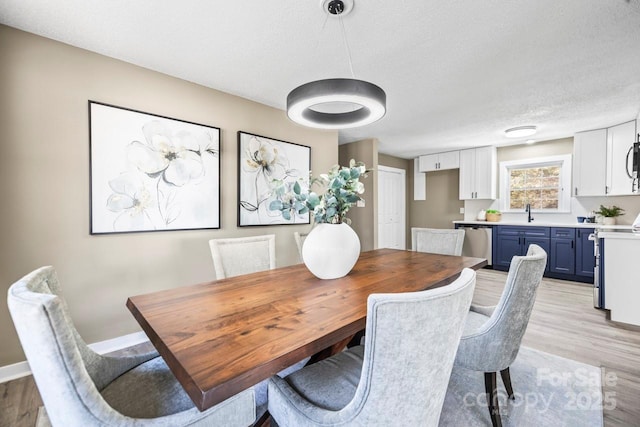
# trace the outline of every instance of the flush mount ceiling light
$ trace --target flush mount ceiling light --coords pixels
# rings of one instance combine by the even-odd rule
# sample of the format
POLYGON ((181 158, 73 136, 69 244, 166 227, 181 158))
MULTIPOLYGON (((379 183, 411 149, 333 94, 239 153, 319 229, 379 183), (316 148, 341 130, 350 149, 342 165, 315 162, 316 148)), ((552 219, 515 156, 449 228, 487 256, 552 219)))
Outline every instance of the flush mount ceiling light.
POLYGON ((516 127, 508 129, 504 131, 507 138, 517 138, 526 137, 535 134, 537 130, 536 126, 519 126, 521 127, 516 127))
POLYGON ((338 17, 341 24, 351 72, 353 78, 338 78, 319 80, 304 84, 291 91, 287 97, 287 114, 290 119, 304 126, 327 129, 343 129, 361 126, 375 122, 384 116, 386 111, 386 94, 379 86, 365 81, 355 79, 348 45, 346 39, 342 17, 353 9, 353 0, 321 0, 321 6, 329 17, 338 17))

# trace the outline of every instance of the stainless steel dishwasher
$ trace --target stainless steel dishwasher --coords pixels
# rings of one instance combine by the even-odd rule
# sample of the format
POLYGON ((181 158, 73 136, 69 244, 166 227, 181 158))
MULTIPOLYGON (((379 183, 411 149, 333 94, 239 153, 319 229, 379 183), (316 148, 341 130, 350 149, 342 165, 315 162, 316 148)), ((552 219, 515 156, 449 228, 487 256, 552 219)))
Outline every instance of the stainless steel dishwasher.
POLYGON ((460 229, 465 229, 465 234, 462 255, 471 257, 486 258, 489 266, 492 265, 492 227, 483 225, 463 225, 458 227, 460 229))

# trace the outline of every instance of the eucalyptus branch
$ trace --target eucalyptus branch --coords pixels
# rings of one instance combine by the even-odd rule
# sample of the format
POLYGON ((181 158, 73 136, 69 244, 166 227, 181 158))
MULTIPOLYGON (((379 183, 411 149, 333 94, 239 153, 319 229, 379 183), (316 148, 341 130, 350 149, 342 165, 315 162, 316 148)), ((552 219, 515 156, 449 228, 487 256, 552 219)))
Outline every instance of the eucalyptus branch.
POLYGON ((284 218, 289 219, 292 213, 297 214, 303 214, 307 212, 312 212, 315 222, 337 224, 350 221, 345 215, 358 201, 362 200, 360 194, 364 193, 364 185, 359 178, 366 178, 368 171, 364 163, 351 159, 348 167, 342 167, 338 165, 334 165, 327 174, 322 174, 315 178, 310 176, 310 186, 316 185, 324 189, 324 193, 320 195, 314 191, 302 192, 298 181, 293 185, 292 192, 288 192, 284 184, 276 185, 276 194, 277 198, 270 203, 269 209, 281 211, 284 218))

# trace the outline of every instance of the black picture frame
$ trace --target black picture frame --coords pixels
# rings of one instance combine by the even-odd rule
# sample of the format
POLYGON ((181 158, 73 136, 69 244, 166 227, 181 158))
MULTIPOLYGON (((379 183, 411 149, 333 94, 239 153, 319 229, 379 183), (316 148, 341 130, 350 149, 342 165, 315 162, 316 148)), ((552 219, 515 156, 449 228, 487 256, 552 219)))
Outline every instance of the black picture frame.
POLYGON ((90 235, 119 233, 212 229, 220 229, 220 155, 221 151, 220 128, 212 126, 89 100, 90 188, 90 235))
POLYGON ((298 214, 292 209, 284 211, 270 210, 269 206, 273 200, 286 198, 292 196, 293 186, 297 182, 303 192, 307 192, 309 187, 309 176, 311 169, 311 147, 265 136, 242 131, 238 131, 238 227, 258 226, 310 224, 310 213, 298 214))

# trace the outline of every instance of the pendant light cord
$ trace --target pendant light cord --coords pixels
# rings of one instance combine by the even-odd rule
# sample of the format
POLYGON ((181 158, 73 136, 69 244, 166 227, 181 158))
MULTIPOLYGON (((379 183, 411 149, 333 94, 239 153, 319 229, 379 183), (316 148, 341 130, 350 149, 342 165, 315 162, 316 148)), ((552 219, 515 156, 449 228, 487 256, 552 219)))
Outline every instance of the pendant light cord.
POLYGON ((353 68, 352 60, 349 46, 348 41, 346 36, 346 32, 343 20, 341 16, 338 17, 338 18, 340 22, 342 30, 342 33, 346 50, 350 69, 352 78, 355 79, 355 74, 353 68))

